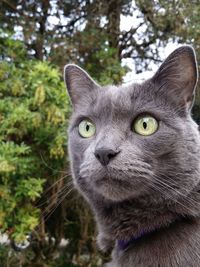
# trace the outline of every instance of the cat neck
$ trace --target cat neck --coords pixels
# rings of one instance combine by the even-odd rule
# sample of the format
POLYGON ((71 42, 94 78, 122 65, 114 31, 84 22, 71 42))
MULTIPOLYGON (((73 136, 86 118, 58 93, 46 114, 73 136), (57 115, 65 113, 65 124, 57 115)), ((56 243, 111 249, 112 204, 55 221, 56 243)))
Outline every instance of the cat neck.
MULTIPOLYGON (((172 224, 178 220, 185 218, 195 218, 200 216, 200 209, 199 205, 193 205, 193 207, 190 206, 191 203, 200 203, 197 199, 189 202, 184 199, 180 200, 177 204, 172 200, 161 200, 156 202, 152 202, 152 198, 145 198, 140 201, 136 200, 132 200, 126 201, 119 203, 110 203, 106 202, 102 199, 97 201, 97 196, 96 194, 94 209, 97 216, 98 225, 99 224, 106 234, 113 237, 113 241, 120 240, 131 242, 132 240, 137 239, 147 234, 167 227, 172 224)), ((196 197, 200 195, 200 194, 195 194, 196 197)))
POLYGON ((177 220, 176 220, 167 227, 162 228, 162 227, 149 233, 145 233, 144 235, 139 237, 137 240, 131 239, 124 242, 120 241, 116 242, 113 252, 113 262, 110 266, 139 266, 143 267, 150 266, 185 266, 183 267, 190 266, 199 267, 200 265, 199 251, 200 247, 200 238, 199 234, 200 226, 200 220, 197 218, 185 218, 183 217, 177 220))
POLYGON ((177 216, 177 218, 172 222, 165 226, 158 225, 152 229, 141 229, 139 235, 132 236, 131 235, 129 239, 118 239, 116 242, 116 243, 118 250, 122 250, 123 251, 127 249, 129 247, 133 245, 140 240, 146 238, 148 238, 154 235, 155 234, 159 233, 160 231, 167 230, 171 227, 178 223, 182 221, 186 221, 187 219, 189 222, 189 218, 188 218, 181 216, 177 216))

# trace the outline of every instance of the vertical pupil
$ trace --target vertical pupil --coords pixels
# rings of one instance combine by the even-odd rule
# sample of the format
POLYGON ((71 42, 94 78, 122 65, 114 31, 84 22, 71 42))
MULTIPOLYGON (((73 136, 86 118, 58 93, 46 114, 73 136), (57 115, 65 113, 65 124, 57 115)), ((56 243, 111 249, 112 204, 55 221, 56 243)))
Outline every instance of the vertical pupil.
POLYGON ((86 126, 86 131, 89 131, 89 127, 90 128, 88 124, 86 126))
POLYGON ((145 122, 143 122, 143 128, 146 129, 147 127, 147 123, 145 122))

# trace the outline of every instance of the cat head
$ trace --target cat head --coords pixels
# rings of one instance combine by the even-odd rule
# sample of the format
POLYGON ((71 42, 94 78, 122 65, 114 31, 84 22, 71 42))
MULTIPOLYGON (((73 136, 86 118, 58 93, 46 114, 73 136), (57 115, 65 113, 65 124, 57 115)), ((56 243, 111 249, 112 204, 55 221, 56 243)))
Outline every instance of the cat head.
POLYGON ((74 182, 78 189, 89 198, 91 194, 109 201, 121 201, 136 198, 150 194, 159 195, 165 198, 178 198, 182 194, 187 194, 199 183, 200 175, 200 166, 199 162, 200 152, 200 138, 197 126, 191 117, 191 109, 193 104, 198 75, 194 50, 189 46, 184 46, 174 51, 164 62, 152 78, 140 84, 134 84, 127 86, 109 86, 101 87, 83 70, 77 66, 70 64, 65 67, 65 81, 72 104, 73 110, 69 130, 69 152, 74 182))

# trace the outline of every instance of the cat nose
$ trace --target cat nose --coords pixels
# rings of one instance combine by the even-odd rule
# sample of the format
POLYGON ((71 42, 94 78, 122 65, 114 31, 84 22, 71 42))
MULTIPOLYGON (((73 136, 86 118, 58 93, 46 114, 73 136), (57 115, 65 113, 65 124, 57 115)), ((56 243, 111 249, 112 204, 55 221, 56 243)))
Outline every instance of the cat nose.
POLYGON ((109 165, 108 164, 112 158, 113 158, 120 152, 115 150, 109 149, 97 149, 94 154, 95 154, 95 156, 100 162, 103 166, 109 165))

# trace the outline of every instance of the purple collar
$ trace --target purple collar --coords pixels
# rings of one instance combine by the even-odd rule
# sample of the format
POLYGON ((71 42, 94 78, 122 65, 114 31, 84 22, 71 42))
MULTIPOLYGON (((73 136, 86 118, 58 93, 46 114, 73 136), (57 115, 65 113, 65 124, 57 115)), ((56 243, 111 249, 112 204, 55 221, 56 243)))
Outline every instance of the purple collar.
POLYGON ((181 216, 179 217, 178 217, 173 221, 167 225, 163 226, 158 226, 153 229, 143 230, 135 236, 131 236, 130 239, 126 239, 126 240, 121 239, 117 240, 117 245, 118 249, 123 251, 123 250, 127 249, 130 245, 134 244, 136 241, 145 236, 147 236, 158 231, 162 228, 168 228, 173 224, 182 220, 186 220, 190 219, 185 216, 181 216))
POLYGON ((130 246, 128 245, 134 244, 136 241, 144 236, 148 235, 155 231, 155 230, 150 231, 150 230, 148 231, 142 231, 139 235, 135 236, 132 236, 130 239, 126 240, 117 240, 117 246, 119 250, 124 250, 130 246))

